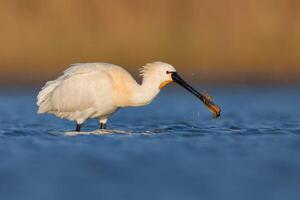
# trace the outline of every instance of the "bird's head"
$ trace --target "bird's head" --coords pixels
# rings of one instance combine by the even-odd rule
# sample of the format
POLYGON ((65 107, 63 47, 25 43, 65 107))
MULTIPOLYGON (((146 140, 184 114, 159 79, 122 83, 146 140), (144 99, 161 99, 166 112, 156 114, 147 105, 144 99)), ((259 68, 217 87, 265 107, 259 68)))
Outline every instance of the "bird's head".
MULTIPOLYGON (((176 69, 171 65, 166 63, 160 62, 155 62, 153 63, 147 64, 146 66, 142 67, 141 72, 141 74, 144 78, 151 77, 150 81, 154 81, 154 80, 158 81, 159 85, 159 89, 161 89, 167 85, 169 83, 174 81, 175 82, 190 92, 202 101, 207 108, 213 113, 214 117, 219 117, 220 115, 221 110, 217 105, 213 103, 211 98, 208 95, 202 94, 196 90, 181 78, 176 71, 176 69)), ((155 82, 152 83, 155 84, 155 82)))
POLYGON ((154 81, 157 81, 159 89, 160 89, 164 88, 167 84, 173 81, 172 74, 172 73, 176 72, 176 69, 171 65, 166 63, 160 62, 152 62, 154 63, 150 63, 141 68, 141 76, 145 77, 144 78, 144 79, 151 78, 151 80, 154 84, 154 81))

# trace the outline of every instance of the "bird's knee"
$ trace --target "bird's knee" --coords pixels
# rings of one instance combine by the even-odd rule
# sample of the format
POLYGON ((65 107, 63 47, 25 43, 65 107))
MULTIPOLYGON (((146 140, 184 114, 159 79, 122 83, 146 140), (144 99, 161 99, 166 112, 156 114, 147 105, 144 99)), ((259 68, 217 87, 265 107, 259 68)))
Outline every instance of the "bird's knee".
POLYGON ((99 123, 102 124, 100 123, 106 124, 107 122, 107 118, 103 119, 104 118, 100 118, 99 123))

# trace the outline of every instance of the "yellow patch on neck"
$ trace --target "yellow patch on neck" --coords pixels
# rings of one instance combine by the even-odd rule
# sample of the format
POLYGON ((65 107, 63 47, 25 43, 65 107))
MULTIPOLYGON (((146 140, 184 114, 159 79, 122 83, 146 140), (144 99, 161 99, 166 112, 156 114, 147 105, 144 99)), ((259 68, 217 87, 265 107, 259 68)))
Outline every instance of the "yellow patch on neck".
POLYGON ((173 81, 171 80, 167 80, 163 82, 159 85, 159 89, 161 89, 171 82, 173 81))

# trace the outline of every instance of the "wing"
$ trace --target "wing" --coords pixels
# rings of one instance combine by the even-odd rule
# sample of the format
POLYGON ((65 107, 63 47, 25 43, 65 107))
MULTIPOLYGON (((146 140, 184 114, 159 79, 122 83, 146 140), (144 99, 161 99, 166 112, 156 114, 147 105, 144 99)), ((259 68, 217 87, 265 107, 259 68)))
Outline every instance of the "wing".
POLYGON ((38 113, 43 113, 51 111, 67 112, 71 112, 83 110, 87 109, 94 105, 96 98, 96 93, 101 93, 105 94, 105 92, 99 90, 108 90, 110 86, 110 82, 108 74, 105 72, 113 68, 121 68, 112 64, 102 63, 86 63, 84 64, 74 64, 64 72, 64 74, 55 80, 47 82, 40 92, 38 96, 38 100, 37 104, 39 107, 38 113))

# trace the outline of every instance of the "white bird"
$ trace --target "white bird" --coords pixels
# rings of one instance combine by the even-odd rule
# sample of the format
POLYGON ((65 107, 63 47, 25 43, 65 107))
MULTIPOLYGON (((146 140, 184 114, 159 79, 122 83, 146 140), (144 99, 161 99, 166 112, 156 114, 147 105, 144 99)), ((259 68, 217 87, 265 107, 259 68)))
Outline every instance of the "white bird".
POLYGON ((50 113, 62 118, 77 122, 76 131, 80 131, 83 123, 90 118, 98 118, 101 130, 105 128, 109 117, 120 108, 132 106, 141 106, 149 104, 157 95, 164 86, 173 81, 175 81, 201 99, 215 115, 217 118, 220 114, 220 109, 209 100, 206 96, 199 93, 179 77, 174 67, 169 64, 161 62, 155 62, 143 66, 140 71, 143 78, 142 84, 138 84, 127 71, 120 67, 112 64, 104 63, 95 63, 73 64, 65 71, 63 75, 52 81, 47 82, 37 96, 38 113, 50 113))

